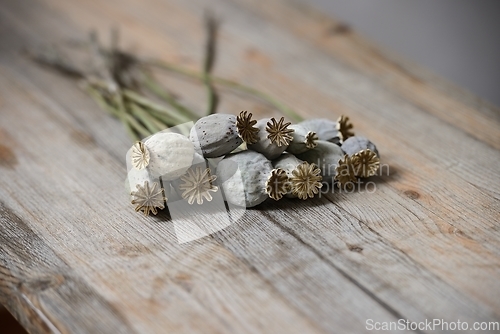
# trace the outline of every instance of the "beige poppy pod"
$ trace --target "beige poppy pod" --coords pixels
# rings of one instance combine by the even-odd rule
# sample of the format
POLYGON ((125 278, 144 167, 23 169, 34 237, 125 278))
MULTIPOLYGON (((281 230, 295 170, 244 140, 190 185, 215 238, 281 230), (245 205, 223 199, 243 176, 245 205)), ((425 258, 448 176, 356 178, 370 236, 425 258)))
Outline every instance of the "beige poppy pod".
POLYGON ((248 149, 261 153, 268 159, 272 160, 280 156, 288 147, 293 138, 292 133, 293 135, 294 130, 289 128, 290 122, 284 122, 284 116, 278 121, 274 118, 270 118, 260 119, 255 125, 259 131, 257 133, 258 139, 255 143, 247 145, 248 149))
POLYGON ((132 168, 128 173, 125 185, 127 192, 130 196, 130 202, 134 205, 136 212, 140 211, 147 215, 151 213, 156 215, 158 211, 165 208, 165 202, 169 196, 168 195, 161 186, 159 178, 152 177, 147 169, 138 169, 132 168))
POLYGON ((155 134, 146 140, 144 144, 148 150, 150 156, 149 163, 147 167, 153 177, 157 177, 161 176, 162 180, 169 181, 177 178, 184 174, 186 171, 192 164, 195 152, 193 143, 186 137, 180 134, 164 132, 160 132, 155 134))
POLYGON ((293 154, 300 154, 305 152, 316 147, 317 146, 318 136, 314 131, 309 130, 303 126, 296 124, 288 126, 295 131, 291 134, 293 138, 288 147, 286 151, 293 154))
POLYGON ((353 124, 349 121, 349 117, 345 116, 346 115, 341 115, 337 120, 337 128, 341 133, 344 141, 351 137, 355 135, 353 131, 352 132, 353 126, 353 124))
POLYGON ((151 184, 147 181, 142 185, 137 185, 136 190, 131 193, 133 199, 131 202, 135 207, 136 212, 141 211, 147 216, 152 212, 155 216, 159 210, 165 209, 165 203, 166 199, 164 194, 164 190, 159 183, 155 182, 151 184))
POLYGON ((217 177, 211 174, 211 170, 208 168, 204 168, 200 166, 193 166, 187 170, 187 173, 180 177, 181 182, 179 186, 179 189, 181 193, 181 197, 185 199, 189 204, 193 204, 195 201, 199 205, 203 204, 204 200, 210 202, 213 198, 211 193, 214 193, 218 191, 218 186, 214 185, 214 183, 217 177))
POLYGON ((139 170, 146 168, 148 166, 150 158, 149 152, 142 141, 137 141, 132 147, 130 152, 131 162, 133 167, 139 170))
POLYGON ((193 165, 179 178, 171 182, 172 187, 179 196, 190 204, 195 203, 199 205, 203 204, 205 201, 209 202, 213 200, 212 193, 218 192, 218 187, 215 183, 217 178, 208 161, 201 155, 195 152, 194 156, 193 165))
POLYGON ((354 167, 355 175, 364 178, 372 176, 376 174, 380 166, 380 160, 377 154, 369 149, 364 150, 360 151, 351 156, 352 163, 354 167))
POLYGON ((314 197, 314 195, 318 193, 322 186, 322 180, 321 171, 314 163, 310 163, 301 160, 289 153, 285 153, 272 162, 274 167, 286 171, 288 178, 288 192, 286 196, 291 198, 295 198, 297 197, 303 200, 314 197))
POLYGON ((248 113, 247 111, 243 111, 237 116, 237 120, 236 124, 239 135, 244 142, 248 144, 255 144, 259 139, 258 132, 259 134, 259 129, 254 125, 258 122, 252 119, 252 113, 248 113))
POLYGON ((354 185, 357 181, 357 179, 353 162, 350 156, 346 154, 343 158, 340 159, 336 168, 336 172, 335 179, 337 185, 339 189, 348 190, 352 190, 354 187, 354 185))

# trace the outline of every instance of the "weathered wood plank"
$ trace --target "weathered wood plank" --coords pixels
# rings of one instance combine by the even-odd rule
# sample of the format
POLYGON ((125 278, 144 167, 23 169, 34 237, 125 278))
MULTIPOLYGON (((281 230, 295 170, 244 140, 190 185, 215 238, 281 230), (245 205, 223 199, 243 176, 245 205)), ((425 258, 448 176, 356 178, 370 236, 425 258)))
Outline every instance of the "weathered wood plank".
MULTIPOLYGON (((289 307, 257 275, 237 261, 234 256, 213 242, 194 243, 187 246, 177 244, 171 223, 159 221, 155 223, 136 215, 127 202, 123 189, 123 167, 120 162, 96 146, 93 152, 70 141, 74 129, 59 118, 65 110, 50 108, 44 104, 43 94, 35 87, 28 84, 28 89, 8 76, 4 76, 4 81, 0 79, 0 87, 7 89, 6 82, 10 85, 10 95, 3 100, 6 112, 1 119, 20 131, 9 135, 10 141, 18 148, 16 172, 25 175, 23 180, 2 179, 2 195, 11 206, 25 214, 38 235, 46 239, 48 243, 61 246, 58 250, 65 262, 72 264, 79 275, 90 282, 95 289, 107 299, 115 300, 114 307, 127 315, 131 328, 139 332, 171 330, 206 332, 245 332, 247 328, 262 328, 295 332, 314 331, 314 326, 289 307), (27 118, 40 125, 37 130, 39 137, 23 138, 28 131, 23 129, 27 118), (273 322, 274 318, 289 319, 281 324, 273 322), (75 154, 69 157, 65 146, 71 148, 75 154), (229 313, 234 322, 229 322, 223 317, 229 313), (109 204, 119 201, 119 207, 109 204), (15 188, 23 190, 21 195, 15 188)), ((57 314, 52 314, 50 309, 43 310, 58 320, 57 314)), ((80 301, 75 295, 74 303, 80 301)))
MULTIPOLYGON (((2 42, 0 52, 0 200, 3 204, 0 237, 4 241, 0 274, 0 299, 31 330, 84 331, 115 328, 119 331, 156 332, 174 331, 217 332, 362 332, 367 318, 390 321, 401 318, 419 321, 436 317, 447 320, 488 321, 500 318, 500 231, 498 226, 500 186, 497 181, 499 157, 499 110, 453 88, 413 65, 388 58, 347 29, 333 29, 338 23, 294 3, 279 1, 214 1, 209 4, 223 20, 217 73, 257 87, 295 106, 305 116, 334 117, 341 113, 351 116, 359 132, 376 141, 391 174, 373 178, 378 190, 372 194, 336 192, 308 202, 286 200, 249 211, 238 222, 212 236, 186 245, 177 245, 172 222, 165 217, 144 218, 135 214, 123 193, 124 155, 130 143, 118 123, 100 111, 74 84, 19 57, 19 50, 37 43, 82 37, 91 26, 105 32, 114 23, 120 25, 126 49, 132 47, 144 56, 159 56, 195 69, 201 62, 203 1, 147 1, 75 2, 49 0, 8 3, 0 8, 2 42), (17 286, 28 286, 27 299, 21 299, 17 286), (85 315, 67 324, 80 307, 85 315)), ((191 106, 203 111, 205 92, 189 83, 166 77, 191 106)), ((226 112, 255 108, 258 114, 271 114, 256 101, 225 94, 220 109, 226 112)))
MULTIPOLYGON (((422 260, 428 255, 417 257, 409 248, 421 240, 407 240, 413 237, 401 233, 399 242, 379 232, 369 224, 356 218, 350 213, 357 210, 347 211, 329 202, 330 197, 320 200, 322 211, 304 204, 291 206, 287 203, 278 203, 279 210, 266 210, 266 215, 281 225, 317 252, 334 266, 357 282, 383 302, 397 310, 404 310, 405 317, 421 321, 435 317, 445 319, 451 315, 468 321, 485 317, 484 320, 493 319, 497 316, 495 305, 489 308, 484 300, 475 300, 479 292, 471 293, 454 287, 450 282, 450 274, 443 277, 443 271, 434 272, 427 262, 422 260), (309 224, 300 223, 304 214, 309 217, 309 224)), ((448 244, 442 248, 457 253, 471 255, 457 247, 448 244)), ((454 265, 446 265, 447 270, 455 270, 454 265)), ((495 286, 494 282, 489 281, 486 285, 495 286)), ((352 201, 349 197, 341 200, 352 201)), ((495 304, 495 298, 491 297, 492 303, 495 304)), ((337 198, 334 203, 339 203, 337 198)), ((466 272, 466 277, 471 276, 466 272)), ((485 277, 481 276, 483 282, 485 277)))
POLYGON ((75 274, 69 265, 65 262, 18 217, 0 202, 0 222, 4 233, 0 234, 0 259, 1 263, 0 272, 0 303, 15 311, 15 315, 20 322, 25 325, 28 331, 39 331, 68 333, 91 332, 128 332, 129 325, 128 320, 100 295, 95 292, 80 276, 75 274))

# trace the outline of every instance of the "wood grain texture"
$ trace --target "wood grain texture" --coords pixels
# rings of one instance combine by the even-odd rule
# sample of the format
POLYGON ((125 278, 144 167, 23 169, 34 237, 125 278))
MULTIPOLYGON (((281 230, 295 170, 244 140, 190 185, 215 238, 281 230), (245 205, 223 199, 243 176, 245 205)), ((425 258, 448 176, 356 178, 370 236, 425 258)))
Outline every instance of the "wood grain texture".
MULTIPOLYGON (((0 260, 0 300, 30 332, 148 332, 253 333, 258 332, 363 333, 366 319, 381 321, 441 319, 448 321, 500 321, 500 111, 415 65, 381 51, 338 22, 294 1, 226 0, 112 1, 8 0, 0 8, 0 260), (377 186, 374 193, 329 193, 310 201, 285 200, 263 204, 220 232, 187 244, 177 244, 173 223, 164 215, 146 218, 136 214, 123 190, 125 152, 131 144, 118 121, 103 113, 74 82, 37 66, 23 56, 22 50, 36 45, 84 37, 91 27, 106 35, 111 25, 120 26, 124 47, 147 57, 159 57, 197 70, 202 65, 203 11, 209 6, 222 21, 215 73, 266 91, 298 109, 304 117, 329 117, 346 114, 353 120, 356 132, 373 140, 380 150, 386 173, 369 179, 377 186)), ((167 74, 163 79, 184 102, 201 113, 206 107, 203 87, 167 74)), ((220 111, 234 113, 245 108, 260 116, 278 114, 260 101, 221 90, 220 111)))

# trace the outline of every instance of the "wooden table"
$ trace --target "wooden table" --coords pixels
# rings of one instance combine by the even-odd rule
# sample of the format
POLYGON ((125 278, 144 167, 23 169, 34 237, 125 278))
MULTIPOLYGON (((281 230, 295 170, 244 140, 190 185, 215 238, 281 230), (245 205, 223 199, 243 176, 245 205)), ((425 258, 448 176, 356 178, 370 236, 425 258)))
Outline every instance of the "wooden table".
MULTIPOLYGON (((84 332, 317 333, 359 333, 366 330, 367 321, 421 321, 439 319, 449 322, 500 322, 500 153, 500 110, 413 64, 382 52, 345 26, 297 2, 280 0, 132 1, 5 0, 0 7, 0 300, 30 332, 84 332), (302 116, 335 118, 341 114, 349 115, 357 132, 375 141, 390 172, 373 178, 376 192, 332 193, 310 201, 288 200, 270 202, 247 212, 240 220, 218 233, 186 244, 178 244, 171 222, 164 217, 144 217, 134 212, 124 191, 125 154, 131 143, 120 123, 102 111, 74 82, 33 63, 21 53, 26 47, 84 37, 94 27, 104 36, 113 25, 122 29, 123 47, 143 56, 156 57, 198 70, 203 54, 203 11, 208 6, 222 21, 215 73, 265 91, 299 110, 302 116)), ((259 116, 280 114, 261 101, 222 90, 221 112, 236 113, 245 108, 259 116)), ((183 102, 202 112, 206 94, 200 85, 172 76, 166 79, 183 102)))

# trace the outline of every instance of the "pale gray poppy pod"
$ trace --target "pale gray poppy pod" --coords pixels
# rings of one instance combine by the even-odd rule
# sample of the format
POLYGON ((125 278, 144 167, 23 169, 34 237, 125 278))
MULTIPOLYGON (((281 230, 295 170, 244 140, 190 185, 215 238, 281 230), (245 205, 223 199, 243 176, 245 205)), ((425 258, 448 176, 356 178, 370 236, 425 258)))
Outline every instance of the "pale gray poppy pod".
POLYGON ((289 145, 286 151, 293 154, 299 154, 303 153, 312 148, 316 147, 317 143, 318 137, 314 131, 311 131, 300 125, 296 124, 288 126, 289 128, 295 131, 292 134, 292 140, 289 145))
POLYGON ((149 153, 149 163, 146 168, 147 168, 153 177, 162 177, 163 180, 169 181, 179 177, 181 175, 191 166, 194 156, 194 146, 188 138, 181 134, 165 132, 161 132, 153 135, 143 143, 149 153))
POLYGON ((194 145, 197 152, 201 154, 206 158, 214 158, 223 156, 230 153, 243 143, 243 141, 238 132, 236 125, 236 116, 228 114, 214 114, 200 118, 194 125, 190 132, 190 139, 194 145))
POLYGON ((281 168, 287 173, 288 177, 292 177, 292 172, 299 164, 303 162, 303 160, 298 159, 294 154, 288 153, 285 152, 276 159, 272 160, 272 164, 274 168, 281 168))
POLYGON ((217 177, 224 194, 225 200, 230 203, 237 206, 250 208, 262 203, 269 197, 276 199, 280 199, 286 192, 285 188, 287 179, 286 174, 283 170, 274 169, 270 161, 263 155, 257 152, 248 150, 228 155, 220 161, 217 167, 217 177))
POLYGON ((317 141, 317 146, 314 148, 305 152, 305 153, 298 155, 297 154, 297 158, 308 162, 311 164, 316 164, 321 170, 321 174, 326 182, 332 182, 332 178, 336 176, 336 168, 340 159, 344 158, 344 153, 341 148, 337 145, 333 143, 326 141, 317 141))
POLYGON ((150 172, 146 169, 142 169, 138 170, 138 169, 133 168, 127 173, 127 178, 125 184, 125 188, 128 193, 135 190, 137 185, 143 186, 143 185, 147 180, 151 184, 155 182, 160 183, 159 177, 152 177, 150 172))
POLYGON ((298 124, 309 131, 315 132, 318 139, 319 140, 332 142, 339 145, 342 143, 343 139, 342 133, 339 129, 339 123, 328 119, 316 118, 314 119, 310 119, 303 121, 298 124))
POLYGON ((361 151, 368 149, 375 153, 378 157, 379 155, 378 151, 376 147, 371 141, 364 137, 360 136, 352 136, 347 139, 342 143, 341 147, 343 151, 347 154, 351 156, 361 151))

